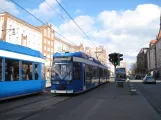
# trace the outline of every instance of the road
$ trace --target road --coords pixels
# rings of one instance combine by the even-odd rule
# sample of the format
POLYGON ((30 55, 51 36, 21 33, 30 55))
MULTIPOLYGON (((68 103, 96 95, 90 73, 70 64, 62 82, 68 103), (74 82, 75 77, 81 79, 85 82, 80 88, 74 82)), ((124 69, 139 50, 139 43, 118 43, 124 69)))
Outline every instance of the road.
POLYGON ((161 117, 161 81, 159 80, 157 80, 157 84, 144 84, 143 85, 142 80, 131 80, 133 83, 134 81, 138 89, 147 100, 157 112, 161 117))
POLYGON ((159 101, 161 97, 159 97, 159 90, 161 86, 160 82, 155 85, 144 85, 136 80, 134 80, 135 83, 140 92, 138 92, 138 95, 130 95, 128 83, 125 83, 123 88, 118 88, 117 83, 113 82, 107 83, 89 91, 82 94, 71 96, 73 95, 63 95, 59 96, 48 93, 46 93, 34 96, 26 97, 21 99, 13 100, 0 104, 0 118, 3 120, 45 120, 43 119, 50 120, 96 120, 100 119, 101 120, 105 120, 109 119, 114 120, 116 119, 123 120, 161 120, 159 112, 154 110, 151 106, 143 96, 147 94, 154 98, 159 105, 159 101), (144 93, 143 89, 149 90, 151 92, 144 93), (156 89, 152 92, 148 89, 156 89))

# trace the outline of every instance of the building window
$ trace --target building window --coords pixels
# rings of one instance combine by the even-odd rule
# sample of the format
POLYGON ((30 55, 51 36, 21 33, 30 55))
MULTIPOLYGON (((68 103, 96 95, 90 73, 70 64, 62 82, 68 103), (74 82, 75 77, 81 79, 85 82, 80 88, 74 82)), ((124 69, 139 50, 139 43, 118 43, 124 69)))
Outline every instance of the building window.
POLYGON ((53 54, 53 49, 51 47, 51 51, 53 54))
POLYGON ((38 49, 40 49, 40 44, 38 44, 38 49))
POLYGON ((50 48, 48 48, 48 52, 50 52, 50 48))
POLYGON ((46 53, 44 51, 44 56, 46 56, 46 53))
POLYGON ((2 81, 2 58, 0 58, 0 81, 2 81))
POLYGON ((50 40, 48 40, 48 45, 50 45, 50 40))
POLYGON ((48 30, 44 29, 44 36, 47 36, 47 31, 48 30))
POLYGON ((16 37, 16 43, 19 44, 19 43, 18 39, 20 38, 16 37))
POLYGON ((48 53, 48 58, 50 58, 50 55, 48 53))
POLYGON ((44 46, 44 50, 46 50, 46 46, 44 46))
POLYGON ((11 24, 9 29, 12 29, 12 25, 11 24))
POLYGON ((19 33, 19 31, 18 33, 19 29, 18 27, 17 30, 17 36, 19 33))
POLYGON ((48 38, 50 38, 50 28, 48 26, 48 38))
POLYGON ((46 43, 46 39, 44 39, 44 43, 46 43))
POLYGON ((5 68, 6 66, 5 71, 5 81, 15 81, 19 80, 19 61, 17 60, 10 59, 6 59, 5 64, 6 64, 5 68))
POLYGON ((22 80, 32 80, 32 62, 22 61, 22 80))

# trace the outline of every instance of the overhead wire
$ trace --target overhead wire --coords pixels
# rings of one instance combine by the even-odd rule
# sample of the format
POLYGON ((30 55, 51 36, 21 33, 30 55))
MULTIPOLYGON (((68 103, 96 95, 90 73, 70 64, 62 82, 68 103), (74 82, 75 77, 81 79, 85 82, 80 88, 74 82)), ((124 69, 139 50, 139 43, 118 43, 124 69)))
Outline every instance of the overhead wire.
MULTIPOLYGON (((45 23, 34 15, 30 12, 17 3, 13 0, 9 0, 11 1, 16 5, 29 14, 33 17, 40 22, 45 25, 45 23)), ((56 33, 62 37, 64 39, 65 39, 73 45, 76 46, 75 44, 70 41, 58 32, 55 30, 54 29, 55 33, 56 33)))
POLYGON ((97 47, 96 45, 89 37, 83 30, 76 22, 71 16, 65 9, 61 4, 62 3, 57 2, 59 1, 57 0, 56 1, 58 4, 65 12, 75 24, 82 32, 93 44, 97 49, 97 47))
POLYGON ((77 29, 72 26, 61 14, 56 10, 45 0, 43 1, 55 12, 67 23, 68 23, 69 27, 70 26, 78 32, 79 34, 80 35, 84 37, 83 35, 79 33, 77 29))

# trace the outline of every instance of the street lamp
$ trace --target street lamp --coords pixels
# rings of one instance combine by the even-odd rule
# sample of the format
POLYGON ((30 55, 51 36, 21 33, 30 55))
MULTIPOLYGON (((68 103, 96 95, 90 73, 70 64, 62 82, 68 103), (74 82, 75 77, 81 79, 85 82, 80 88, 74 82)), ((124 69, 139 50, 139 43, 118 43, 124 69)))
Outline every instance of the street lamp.
POLYGON ((7 29, 3 30, 0 31, 7 31, 9 32, 6 32, 3 38, 3 40, 7 33, 11 32, 9 31, 14 31, 12 33, 12 35, 15 35, 15 28, 11 29, 7 29))

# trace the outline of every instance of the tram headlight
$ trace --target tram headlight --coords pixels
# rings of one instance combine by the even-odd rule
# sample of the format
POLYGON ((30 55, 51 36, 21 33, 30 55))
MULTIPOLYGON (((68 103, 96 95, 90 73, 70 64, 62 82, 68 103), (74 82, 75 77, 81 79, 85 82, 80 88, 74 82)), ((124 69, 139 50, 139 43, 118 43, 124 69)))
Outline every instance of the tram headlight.
POLYGON ((59 84, 61 82, 57 81, 52 81, 52 84, 59 84))
POLYGON ((72 80, 70 80, 66 82, 68 83, 66 84, 71 84, 72 82, 72 80))

